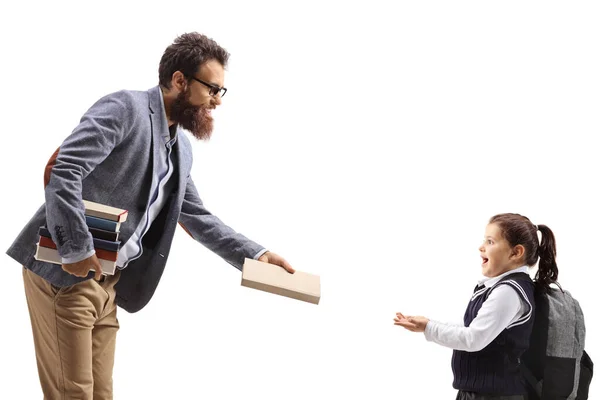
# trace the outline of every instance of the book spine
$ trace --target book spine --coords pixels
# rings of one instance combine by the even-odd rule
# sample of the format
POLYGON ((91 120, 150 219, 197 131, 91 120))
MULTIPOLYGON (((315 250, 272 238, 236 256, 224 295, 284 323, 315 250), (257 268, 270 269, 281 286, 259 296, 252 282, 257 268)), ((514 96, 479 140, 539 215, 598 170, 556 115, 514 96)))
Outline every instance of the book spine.
POLYGON ((86 222, 89 227, 100 229, 113 232, 119 232, 120 223, 104 219, 86 215, 86 222))
POLYGON ((115 216, 115 215, 95 210, 86 209, 85 211, 85 215, 87 216, 91 216, 97 218, 104 219, 116 222, 119 222, 119 216, 115 216))
POLYGON ((90 232, 94 238, 96 238, 111 241, 117 241, 118 239, 119 233, 117 232, 112 232, 99 229, 95 228, 88 227, 90 232))
MULTIPOLYGON (((114 241, 118 240, 119 233, 120 223, 115 222, 97 218, 94 219, 91 225, 90 222, 92 217, 86 216, 86 223, 88 224, 88 228, 93 237, 99 238, 105 240, 114 241), (101 225, 105 228, 99 227, 97 227, 101 225)), ((40 228, 39 234, 48 237, 52 237, 47 227, 44 226, 40 228)))
POLYGON ((104 219, 116 222, 123 222, 126 220, 128 213, 129 212, 125 211, 117 215, 97 210, 87 209, 86 208, 85 215, 87 216, 91 216, 97 218, 104 219))
POLYGON ((118 256, 118 252, 104 250, 99 248, 95 250, 97 258, 104 260, 113 261, 117 261, 118 256))
POLYGON ((40 236, 39 245, 43 247, 56 249, 57 247, 55 243, 51 240, 51 238, 43 236, 40 236))
POLYGON ((93 240, 94 246, 95 248, 102 249, 109 251, 117 252, 119 251, 121 242, 117 241, 117 242, 108 241, 101 239, 94 238, 93 240))
POLYGON ((42 236, 46 237, 51 238, 51 235, 48 229, 44 226, 43 226, 39 228, 39 232, 38 232, 40 236, 42 236))

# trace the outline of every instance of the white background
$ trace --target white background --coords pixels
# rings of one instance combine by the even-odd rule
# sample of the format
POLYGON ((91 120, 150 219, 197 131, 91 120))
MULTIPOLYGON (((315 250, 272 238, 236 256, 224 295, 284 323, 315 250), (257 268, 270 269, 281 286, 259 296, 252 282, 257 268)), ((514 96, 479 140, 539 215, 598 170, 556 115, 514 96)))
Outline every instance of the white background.
MULTIPOLYGON (((134 315, 121 310, 114 381, 116 399, 213 399, 454 398, 450 365, 451 350, 426 342, 422 336, 392 325, 395 311, 447 321, 459 321, 480 273, 479 247, 488 218, 499 212, 518 212, 555 230, 561 283, 581 302, 586 318, 588 352, 600 361, 599 318, 592 305, 598 274, 598 205, 600 73, 600 8, 597 2, 454 1, 384 2, 193 2, 17 2, 3 2, 0 11, 3 143, 0 247, 4 252, 43 200, 43 169, 49 157, 76 125, 82 114, 101 96, 120 89, 146 90, 158 83, 158 63, 164 50, 181 32, 198 31, 212 37, 232 54, 225 82, 229 90, 216 115, 214 138, 206 143, 194 141, 193 176, 207 207, 232 227, 288 259, 296 269, 321 275, 322 299, 318 306, 240 287, 241 273, 178 230, 163 281, 148 306, 134 315)), ((0 397, 4 399, 41 399, 20 266, 5 254, 2 259, 0 397)), ((592 384, 591 399, 600 392, 596 381, 592 384)))

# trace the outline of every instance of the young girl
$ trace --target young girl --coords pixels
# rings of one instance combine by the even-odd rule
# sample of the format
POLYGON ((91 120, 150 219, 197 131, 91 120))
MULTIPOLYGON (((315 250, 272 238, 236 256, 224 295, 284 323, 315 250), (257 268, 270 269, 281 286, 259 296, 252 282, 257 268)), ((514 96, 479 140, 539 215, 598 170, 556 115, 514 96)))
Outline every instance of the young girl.
POLYGON ((558 271, 555 259, 556 254, 555 239, 551 230, 545 225, 534 226, 529 219, 517 214, 500 214, 491 218, 486 228, 484 242, 479 249, 482 260, 482 270, 484 278, 475 289, 464 316, 464 326, 446 324, 418 316, 405 316, 401 313, 396 314, 393 323, 414 332, 423 332, 427 340, 453 349, 452 366, 454 377, 453 387, 459 390, 456 400, 525 400, 527 391, 519 369, 520 357, 528 347, 534 319, 534 289, 537 284, 542 291, 557 280, 558 271), (536 263, 539 257, 539 267, 534 283, 528 275, 528 268, 536 263), (541 241, 538 241, 537 230, 541 231, 541 241))

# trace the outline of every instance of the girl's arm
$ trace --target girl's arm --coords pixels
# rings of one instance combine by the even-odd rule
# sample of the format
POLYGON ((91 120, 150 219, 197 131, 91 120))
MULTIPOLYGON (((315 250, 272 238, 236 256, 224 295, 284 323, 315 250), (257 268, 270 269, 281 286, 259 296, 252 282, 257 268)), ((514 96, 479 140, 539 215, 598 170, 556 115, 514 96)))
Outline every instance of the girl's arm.
POLYGON ((428 340, 449 348, 471 352, 480 351, 490 343, 505 329, 513 322, 518 319, 527 311, 529 306, 525 305, 515 290, 507 285, 500 285, 493 290, 483 304, 475 318, 468 327, 452 325, 430 320, 427 324, 424 331, 425 337, 428 340))

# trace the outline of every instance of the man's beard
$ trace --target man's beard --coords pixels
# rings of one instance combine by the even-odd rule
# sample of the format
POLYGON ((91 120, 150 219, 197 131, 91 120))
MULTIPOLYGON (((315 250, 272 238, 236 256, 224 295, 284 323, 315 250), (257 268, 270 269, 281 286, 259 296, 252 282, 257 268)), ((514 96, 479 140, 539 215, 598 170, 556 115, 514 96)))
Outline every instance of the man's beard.
POLYGON ((188 101, 189 95, 189 87, 184 91, 180 92, 172 104, 170 112, 170 119, 179 125, 184 129, 188 130, 197 140, 208 140, 211 136, 213 129, 213 119, 209 112, 209 108, 206 106, 194 106, 188 101))

